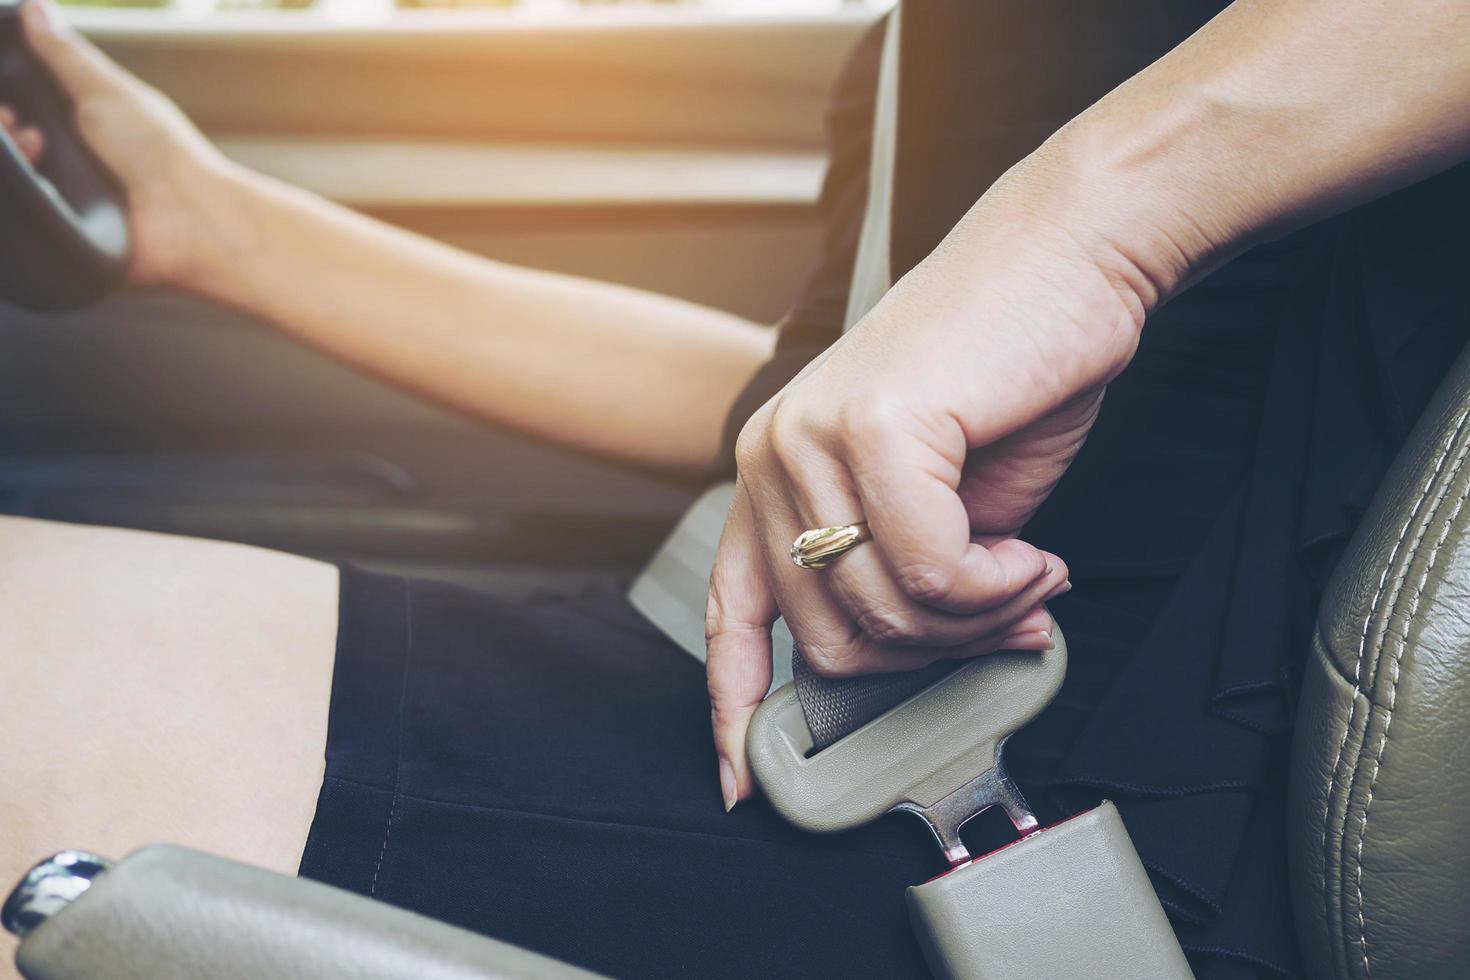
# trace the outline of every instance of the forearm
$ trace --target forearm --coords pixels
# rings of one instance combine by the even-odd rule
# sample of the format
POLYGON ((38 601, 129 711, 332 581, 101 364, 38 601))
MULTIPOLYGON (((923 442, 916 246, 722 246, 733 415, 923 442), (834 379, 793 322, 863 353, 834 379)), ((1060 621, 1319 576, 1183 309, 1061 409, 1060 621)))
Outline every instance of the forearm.
POLYGON ((267 179, 231 170, 220 177, 210 220, 214 236, 178 278, 184 287, 268 319, 288 333, 372 373, 476 416, 594 451, 661 466, 696 467, 712 463, 719 450, 726 413, 748 379, 770 354, 771 331, 732 315, 641 291, 491 262, 368 219, 267 179))
POLYGON ((1003 181, 996 191, 1019 196, 1038 215, 1060 225, 1102 259, 1109 273, 1145 313, 1190 281, 1251 244, 1401 187, 1470 157, 1470 4, 1455 0, 1239 0, 1206 28, 1073 121, 1003 181))

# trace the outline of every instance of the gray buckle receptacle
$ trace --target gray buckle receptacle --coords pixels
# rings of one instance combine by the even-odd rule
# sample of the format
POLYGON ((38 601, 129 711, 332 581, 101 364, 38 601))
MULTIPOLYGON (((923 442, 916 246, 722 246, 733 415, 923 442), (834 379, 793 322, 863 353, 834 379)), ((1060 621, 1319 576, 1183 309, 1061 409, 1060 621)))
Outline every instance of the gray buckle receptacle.
POLYGON ((1051 827, 1039 829, 1027 803, 1005 771, 1003 753, 1007 738, 1037 716, 1055 697, 1066 670, 1066 643, 1059 630, 1052 648, 1044 652, 1002 652, 973 660, 824 749, 812 753, 814 741, 793 684, 775 691, 756 712, 746 742, 754 775, 777 812, 797 826, 821 834, 853 829, 892 811, 911 812, 925 821, 952 866, 947 873, 908 890, 908 905, 918 939, 936 977, 992 980, 1092 980, 1099 977, 1127 977, 1133 980, 1179 980, 1193 976, 1115 807, 1109 802, 1051 827), (1002 806, 1021 838, 989 855, 971 857, 959 836, 963 823, 992 806, 1002 806))

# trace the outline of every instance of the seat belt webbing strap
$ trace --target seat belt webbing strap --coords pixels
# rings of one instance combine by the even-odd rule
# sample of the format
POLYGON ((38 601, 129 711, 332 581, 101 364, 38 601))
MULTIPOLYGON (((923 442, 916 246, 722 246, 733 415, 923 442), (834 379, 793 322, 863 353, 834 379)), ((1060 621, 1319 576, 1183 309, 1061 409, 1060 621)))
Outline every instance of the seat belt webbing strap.
MULTIPOLYGON (((709 579, 734 485, 727 483, 709 490, 693 505, 631 587, 629 602, 672 640, 701 661, 705 658, 704 613, 709 579)), ((867 205, 844 324, 845 331, 865 315, 890 286, 891 276, 889 269, 893 183, 896 164, 900 12, 897 8, 890 16, 882 57, 876 102, 867 205)), ((786 649, 791 639, 780 622, 778 636, 772 636, 777 650, 786 649)), ((777 657, 778 683, 790 680, 783 658, 777 657)))
POLYGON ((876 97, 873 135, 870 156, 868 195, 844 320, 843 332, 849 330, 875 307, 892 285, 891 248, 899 124, 898 113, 902 19, 901 5, 891 13, 886 29, 876 97))
MULTIPOLYGON (((899 127, 900 64, 902 44, 902 5, 893 11, 886 29, 876 104, 869 176, 869 193, 843 330, 850 330, 876 306, 892 285, 891 251, 899 127)), ((791 662, 796 692, 817 750, 823 749, 915 694, 958 667, 957 661, 945 661, 919 671, 837 680, 820 677, 809 668, 798 649, 792 648, 791 662)))

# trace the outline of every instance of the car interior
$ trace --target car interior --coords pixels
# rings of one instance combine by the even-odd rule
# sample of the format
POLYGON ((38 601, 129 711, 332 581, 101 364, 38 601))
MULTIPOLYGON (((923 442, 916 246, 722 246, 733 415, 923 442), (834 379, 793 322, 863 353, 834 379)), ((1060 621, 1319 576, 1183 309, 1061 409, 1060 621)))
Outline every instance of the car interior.
MULTIPOLYGON (((213 3, 80 7, 74 21, 112 57, 171 96, 230 157, 369 214, 490 257, 658 290, 775 324, 819 253, 824 105, 835 75, 884 4, 554 4, 443 10, 322 2, 313 9, 216 10, 213 3)), ((462 417, 362 375, 233 311, 164 292, 112 289, 108 227, 56 227, 38 210, 26 242, 58 235, 55 255, 5 244, 7 302, 0 303, 0 513, 237 541, 514 595, 629 580, 702 489, 687 477, 600 460, 462 417)), ((1459 755, 1470 742, 1470 512, 1469 354, 1454 368, 1378 493, 1323 603, 1302 695, 1290 770, 1290 877, 1302 960, 1315 977, 1369 978, 1358 937, 1367 922, 1392 977, 1455 978, 1470 966, 1470 853, 1459 838, 1470 824, 1470 774, 1459 755), (1394 884, 1364 893, 1365 874, 1394 884)), ((965 872, 911 888, 908 909, 936 977, 1183 977, 1191 973, 1111 804, 1051 828, 1028 826, 1007 807, 1003 741, 1049 703, 1067 666, 1064 640, 1043 656, 1001 654, 912 684, 899 705, 856 720, 821 749, 787 686, 766 700, 751 731, 751 753, 762 788, 784 818, 816 834, 859 825, 896 808, 917 814, 965 872), (972 859, 957 835, 978 799, 1011 815, 1021 843, 972 859)), ((133 855, 45 854, 5 905, 4 925, 24 938, 17 961, 25 977, 579 977, 582 970, 369 899, 160 842, 133 855)), ((52 174, 72 217, 106 207, 107 187, 52 174)), ((1 187, 11 201, 37 193, 34 173, 10 160, 1 187)), ((1 61, 0 85, 22 86, 26 69, 1 61)))
MULTIPOLYGON (((169 95, 233 158, 356 208, 470 250, 520 264, 636 285, 773 322, 781 316, 814 261, 820 233, 816 204, 823 172, 823 108, 833 76, 874 13, 855 9, 813 16, 699 18, 590 12, 550 23, 505 12, 422 11, 380 24, 337 23, 294 11, 187 18, 158 11, 83 10, 81 21, 106 52, 169 95)), ((638 566, 691 496, 690 488, 662 473, 622 470, 473 424, 375 383, 234 314, 169 295, 126 293, 61 317, 5 309, 0 500, 6 512, 237 540, 509 588, 624 574, 638 566), (583 554, 596 554, 606 567, 579 567, 583 554)))

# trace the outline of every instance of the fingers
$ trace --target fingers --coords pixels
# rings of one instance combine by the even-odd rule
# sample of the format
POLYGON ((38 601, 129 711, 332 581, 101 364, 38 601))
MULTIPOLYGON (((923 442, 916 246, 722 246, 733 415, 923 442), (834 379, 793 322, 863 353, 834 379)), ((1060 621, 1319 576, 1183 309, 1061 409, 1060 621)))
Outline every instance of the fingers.
POLYGON ((1055 629, 1055 622, 1045 607, 1038 607, 1012 626, 1013 632, 999 641, 996 650, 1044 651, 1051 648, 1055 629))
MULTIPOLYGON (((929 466, 906 466, 924 481, 917 495, 908 485, 891 495, 898 503, 885 511, 872 507, 860 493, 862 472, 849 465, 857 458, 844 439, 802 423, 801 413, 786 413, 777 402, 753 422, 752 438, 742 437, 742 467, 776 602, 813 669, 838 677, 857 672, 905 669, 951 655, 970 656, 991 651, 1018 631, 1016 622, 1065 586, 1067 570, 1061 561, 1013 538, 973 544, 966 505, 942 474, 959 478, 959 464, 944 465, 945 450, 962 464, 967 450, 957 429, 958 446, 940 448, 929 466), (858 547, 825 571, 798 568, 788 559, 792 543, 805 529, 867 519, 876 542, 858 547), (927 559, 937 568, 952 563, 962 577, 950 596, 934 596, 913 588, 886 557, 882 547, 905 535, 935 557, 927 559), (918 499, 929 489, 932 499, 918 499)), ((885 469, 903 469, 898 452, 880 452, 875 464, 885 469)))
POLYGON ((937 432, 907 433, 875 413, 864 423, 860 433, 849 441, 849 458, 854 481, 877 549, 902 592, 917 603, 956 613, 980 613, 1008 602, 1045 577, 1055 578, 1060 571, 1054 559, 1025 542, 1012 538, 989 547, 973 542, 968 509, 956 490, 961 476, 953 461, 966 458, 965 436, 956 423, 937 432))
POLYGON ((45 142, 42 132, 36 127, 23 124, 12 107, 0 104, 0 125, 30 163, 36 164, 44 154, 45 142))
POLYGON ((764 558, 744 488, 738 489, 723 533, 711 581, 706 618, 707 652, 707 675, 713 731, 719 765, 722 794, 727 811, 754 791, 754 782, 746 759, 745 736, 751 717, 770 687, 772 674, 771 626, 777 616, 775 597, 769 585, 764 558))
POLYGON ((842 607, 850 613, 863 633, 880 643, 925 644, 941 647, 958 646, 996 635, 997 630, 1014 627, 1027 612, 1051 598, 1066 586, 1067 568, 1058 558, 1048 555, 1044 571, 1012 597, 991 608, 977 612, 958 614, 924 605, 904 593, 887 568, 878 550, 864 544, 821 573, 842 607))
MULTIPOLYGON (((791 544, 805 529, 825 523, 813 515, 860 515, 857 497, 843 491, 844 479, 821 453, 806 447, 799 457, 782 446, 784 472, 744 482, 758 531, 760 548, 774 596, 796 643, 801 647, 809 663, 821 672, 838 673, 849 671, 870 660, 862 629, 825 584, 825 573, 797 567, 790 559, 791 544), (794 484, 789 475, 800 473, 807 479, 794 484), (800 486, 814 488, 802 494, 800 486)), ((826 523, 841 522, 827 517, 826 523)))
POLYGON ((121 70, 94 46, 69 27, 50 0, 27 0, 21 11, 26 36, 31 48, 61 86, 74 98, 79 98, 116 84, 122 76, 121 70))
MULTIPOLYGON (((789 545, 803 525, 788 502, 791 493, 778 480, 747 485, 751 509, 758 519, 769 582, 778 606, 808 664, 820 675, 838 677, 919 669, 945 657, 966 658, 993 652, 1019 635, 1050 630, 1051 619, 1039 605, 1067 589, 1065 565, 1055 561, 1056 573, 1040 579, 1009 601, 978 615, 954 616, 920 606, 898 593, 876 551, 866 544, 841 557, 834 566, 821 571, 799 568, 789 560, 789 545), (846 580, 854 582, 854 595, 844 598, 836 583, 846 580)), ((1051 637, 1028 636, 1012 649, 1046 649, 1051 637)), ((836 493, 828 507, 843 507, 836 493)))
MULTIPOLYGON (((878 644, 957 646, 997 639, 997 631, 1009 626, 1066 579, 1062 563, 1042 561, 1032 580, 1019 582, 1015 594, 988 596, 983 608, 950 610, 927 606, 905 591, 874 548, 863 546, 843 557, 832 568, 818 572, 795 567, 788 559, 791 543, 804 530, 866 519, 872 523, 849 470, 812 431, 792 422, 777 406, 766 428, 766 461, 776 463, 780 473, 746 483, 757 514, 778 603, 809 660, 834 673, 843 672, 855 662, 869 659, 857 639, 862 634, 878 644)), ((962 547, 971 538, 963 502, 955 506, 961 518, 954 531, 962 547)))
MULTIPOLYGON (((721 541, 712 578, 707 611, 707 678, 722 794, 727 811, 755 792, 744 741, 750 720, 771 685, 772 672, 770 628, 778 613, 775 592, 771 586, 765 547, 756 530, 748 496, 743 487, 737 492, 721 541)), ((1023 615, 1011 615, 997 632, 950 652, 955 656, 975 655, 997 649, 1046 649, 1051 643, 1051 618, 1042 607, 1023 615)), ((861 633, 850 637, 844 672, 908 670, 925 666, 942 655, 931 648, 882 647, 861 633)), ((818 603, 818 611, 825 616, 836 615, 831 608, 818 603)))

